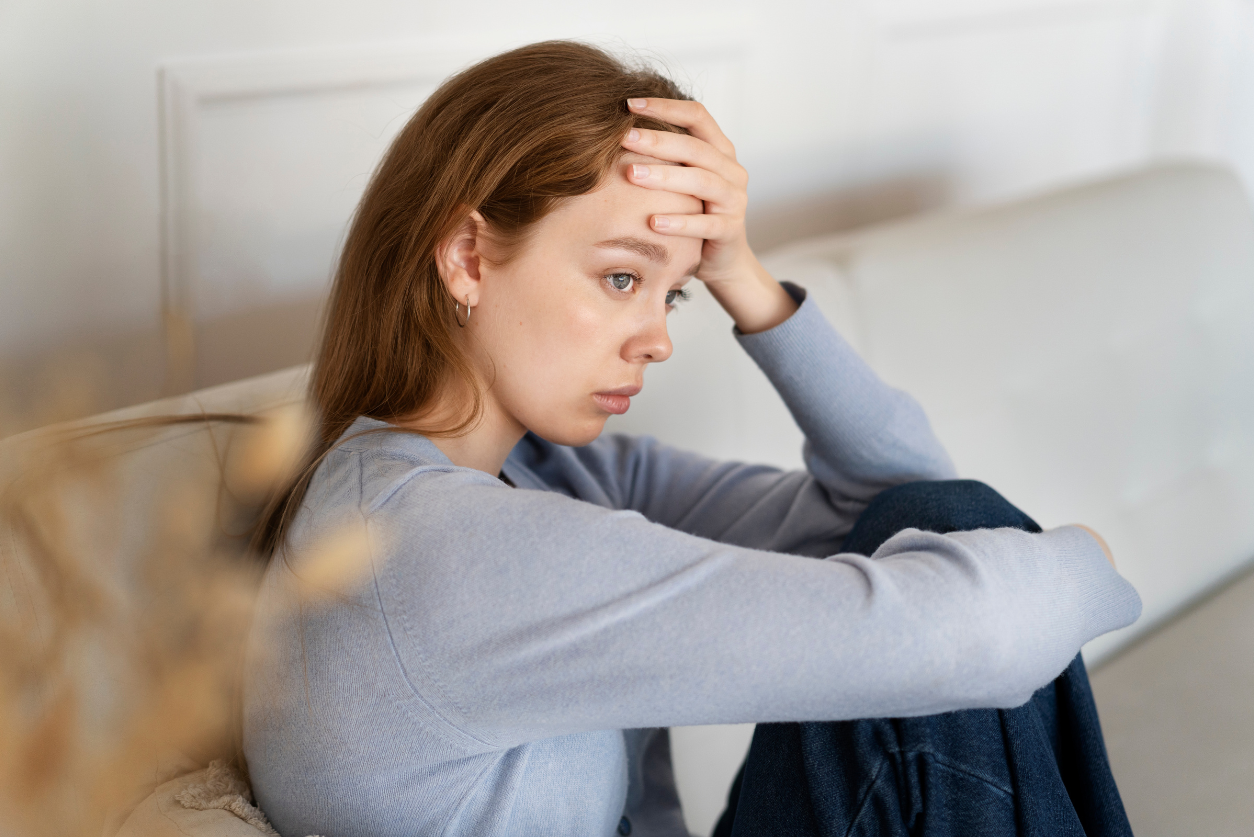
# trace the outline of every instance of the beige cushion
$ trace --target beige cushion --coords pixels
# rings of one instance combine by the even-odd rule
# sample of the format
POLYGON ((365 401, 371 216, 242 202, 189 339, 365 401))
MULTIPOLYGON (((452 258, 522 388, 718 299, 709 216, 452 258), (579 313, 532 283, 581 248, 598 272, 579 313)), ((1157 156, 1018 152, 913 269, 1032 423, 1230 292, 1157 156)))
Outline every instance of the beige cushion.
MULTIPOLYGON (((77 749, 100 745, 114 729, 131 729, 110 720, 136 710, 109 684, 131 662, 111 639, 118 636, 116 619, 154 610, 169 575, 152 580, 152 568, 169 557, 170 540, 161 531, 171 525, 190 525, 195 531, 189 542, 213 544, 241 541, 257 511, 255 502, 239 502, 238 477, 233 485, 227 465, 241 438, 241 424, 218 422, 132 427, 126 423, 153 417, 264 413, 303 402, 308 371, 302 367, 0 440, 0 487, 27 505, 50 487, 59 503, 30 505, 32 516, 61 546, 58 560, 38 559, 21 527, 10 528, 8 515, 0 519, 0 627, 27 648, 38 649, 62 620, 74 636, 75 657, 48 665, 66 665, 67 678, 93 712, 83 714, 71 739, 77 749), (107 604, 108 620, 99 619, 93 609, 81 610, 84 590, 107 604), (56 478, 65 463, 66 439, 78 439, 69 479, 56 478), (69 572, 75 583, 69 600, 59 579, 69 572)), ((162 752, 155 755, 165 761, 159 787, 127 817, 141 788, 130 773, 98 776, 101 786, 119 777, 134 791, 117 792, 111 829, 123 834, 235 835, 253 837, 267 832, 239 817, 244 804, 193 811, 174 803, 176 795, 212 775, 201 773, 167 782, 163 779, 193 771, 205 762, 168 764, 177 754, 162 752)), ((224 740, 196 741, 209 755, 226 751, 224 740)), ((181 709, 175 717, 155 715, 152 723, 181 723, 191 716, 181 709)), ((226 663, 238 656, 238 646, 214 646, 226 663)), ((136 651, 140 667, 152 652, 151 644, 136 651)), ((238 641, 247 622, 235 622, 230 636, 238 641)), ((211 551, 199 548, 189 554, 199 557, 211 551)))
POLYGON ((279 837, 262 812, 252 804, 251 792, 242 777, 223 762, 215 761, 208 767, 162 783, 136 807, 114 837, 279 837))
MULTIPOLYGON (((234 495, 224 479, 225 465, 240 431, 240 424, 214 422, 128 429, 91 436, 84 455, 92 458, 105 491, 96 491, 85 504, 76 496, 65 508, 75 515, 67 532, 79 560, 106 569, 117 579, 129 578, 137 558, 148 553, 175 491, 185 506, 227 510, 234 495)), ((0 441, 0 490, 56 461, 52 453, 65 438, 146 418, 220 413, 254 415, 303 402, 309 369, 302 366, 239 382, 107 413, 84 420, 46 427, 0 441)), ((15 533, 0 525, 0 622, 17 619, 28 629, 47 635, 51 628, 38 573, 34 572, 15 533)), ((222 539, 239 539, 256 508, 237 508, 208 522, 222 539)))

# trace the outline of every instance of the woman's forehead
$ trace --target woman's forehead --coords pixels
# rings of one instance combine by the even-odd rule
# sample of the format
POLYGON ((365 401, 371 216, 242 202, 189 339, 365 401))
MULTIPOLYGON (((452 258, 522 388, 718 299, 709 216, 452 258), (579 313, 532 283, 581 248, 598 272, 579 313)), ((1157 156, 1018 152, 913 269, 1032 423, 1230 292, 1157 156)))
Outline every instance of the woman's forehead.
MULTIPOLYGON (((629 151, 618 158, 609 177, 594 192, 563 199, 555 210, 540 222, 541 235, 555 246, 584 244, 627 237, 640 237, 665 242, 665 238, 650 228, 650 216, 657 214, 675 215, 700 214, 703 209, 702 203, 691 195, 642 187, 628 180, 628 167, 633 164, 658 165, 679 165, 629 151)), ((666 242, 685 258, 684 250, 692 249, 687 240, 666 242)), ((692 238, 692 243, 699 249, 700 241, 692 238)))
POLYGON ((649 218, 655 214, 693 214, 702 212, 702 203, 692 196, 640 187, 621 177, 591 193, 567 199, 552 213, 540 222, 541 230, 537 242, 542 250, 552 245, 559 248, 593 246, 609 241, 640 240, 651 242, 663 249, 676 260, 691 262, 698 260, 702 243, 700 239, 661 235, 650 228, 649 218))

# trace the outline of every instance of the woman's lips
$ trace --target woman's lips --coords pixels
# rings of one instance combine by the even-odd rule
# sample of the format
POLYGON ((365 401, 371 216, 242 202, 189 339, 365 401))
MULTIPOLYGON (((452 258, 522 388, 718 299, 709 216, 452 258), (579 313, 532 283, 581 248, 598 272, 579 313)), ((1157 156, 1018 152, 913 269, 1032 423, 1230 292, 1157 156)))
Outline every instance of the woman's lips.
POLYGON ((592 397, 602 409, 611 414, 620 415, 626 413, 630 406, 630 397, 640 392, 641 386, 627 386, 611 390, 594 393, 592 397))

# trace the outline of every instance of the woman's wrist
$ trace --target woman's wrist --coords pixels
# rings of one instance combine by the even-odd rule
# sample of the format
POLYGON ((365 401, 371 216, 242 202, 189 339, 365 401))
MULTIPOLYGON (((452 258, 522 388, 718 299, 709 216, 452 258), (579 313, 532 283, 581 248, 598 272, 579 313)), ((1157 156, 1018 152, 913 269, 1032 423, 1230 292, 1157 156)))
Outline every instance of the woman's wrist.
POLYGON ((717 281, 706 280, 705 284, 715 298, 732 318, 738 330, 743 334, 756 334, 771 329, 788 319, 798 309, 798 304, 779 283, 761 265, 755 257, 750 256, 749 262, 739 276, 717 281))

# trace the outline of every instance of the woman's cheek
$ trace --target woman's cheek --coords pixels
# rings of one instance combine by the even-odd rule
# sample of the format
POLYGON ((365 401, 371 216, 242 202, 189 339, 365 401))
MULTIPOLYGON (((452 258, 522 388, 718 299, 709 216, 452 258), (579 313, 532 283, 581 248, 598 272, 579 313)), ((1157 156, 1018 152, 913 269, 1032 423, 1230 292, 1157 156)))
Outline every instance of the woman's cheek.
POLYGON ((564 305, 551 307, 544 321, 541 338, 545 348, 546 360, 551 363, 582 365, 587 363, 599 354, 610 327, 609 319, 596 300, 571 300, 564 305))

